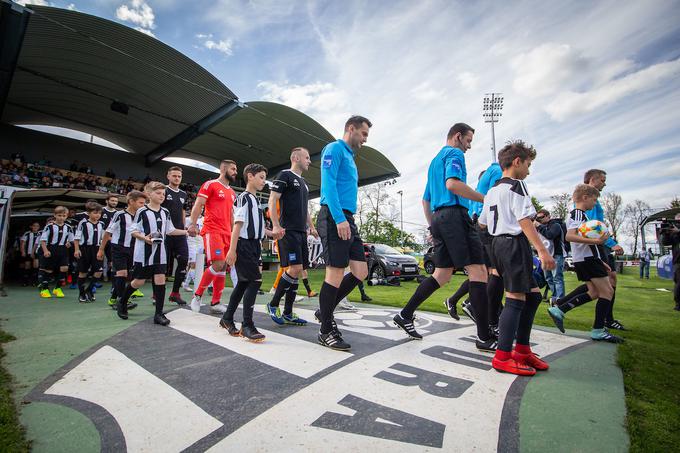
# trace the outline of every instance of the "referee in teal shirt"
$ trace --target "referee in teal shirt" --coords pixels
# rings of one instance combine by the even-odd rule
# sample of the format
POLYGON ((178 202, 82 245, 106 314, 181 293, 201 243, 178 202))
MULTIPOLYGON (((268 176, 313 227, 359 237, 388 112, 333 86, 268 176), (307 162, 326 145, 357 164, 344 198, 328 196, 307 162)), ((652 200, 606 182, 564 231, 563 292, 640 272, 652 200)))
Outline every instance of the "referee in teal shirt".
POLYGON ((467 185, 467 172, 465 160, 465 152, 470 149, 475 130, 467 124, 457 123, 449 129, 446 144, 433 159, 428 170, 428 178, 422 201, 425 215, 433 238, 435 271, 433 275, 422 282, 400 314, 395 315, 394 323, 405 331, 411 338, 419 339, 423 338, 415 329, 413 323, 414 312, 429 296, 442 286, 448 283, 455 268, 466 268, 470 282, 470 299, 477 318, 477 348, 486 351, 495 351, 496 339, 489 334, 486 287, 487 273, 479 234, 468 213, 470 201, 483 202, 484 196, 467 185))

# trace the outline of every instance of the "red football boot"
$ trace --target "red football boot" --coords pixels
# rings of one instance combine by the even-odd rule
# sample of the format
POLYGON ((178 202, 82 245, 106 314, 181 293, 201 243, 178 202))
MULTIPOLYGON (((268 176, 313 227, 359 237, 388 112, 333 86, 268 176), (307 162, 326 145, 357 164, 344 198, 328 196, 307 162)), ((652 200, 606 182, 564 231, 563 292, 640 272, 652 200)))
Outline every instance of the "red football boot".
POLYGON ((541 359, 535 354, 531 352, 527 354, 520 353, 515 350, 512 353, 512 358, 517 362, 526 366, 535 368, 537 370, 544 371, 549 369, 549 364, 541 359))
POLYGON ((492 361, 492 367, 498 371, 503 372, 524 376, 532 376, 536 374, 536 370, 534 368, 518 362, 512 358, 505 360, 500 360, 494 357, 492 361))

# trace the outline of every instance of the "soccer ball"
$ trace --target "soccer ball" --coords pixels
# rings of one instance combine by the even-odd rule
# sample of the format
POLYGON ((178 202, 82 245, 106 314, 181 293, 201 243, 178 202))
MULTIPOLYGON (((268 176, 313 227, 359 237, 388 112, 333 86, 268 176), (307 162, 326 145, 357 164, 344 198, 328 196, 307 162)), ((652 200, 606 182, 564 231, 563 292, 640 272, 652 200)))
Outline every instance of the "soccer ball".
POLYGON ((608 232, 608 228, 603 222, 596 220, 589 220, 578 227, 578 232, 581 236, 585 238, 596 239, 600 239, 604 234, 608 232))

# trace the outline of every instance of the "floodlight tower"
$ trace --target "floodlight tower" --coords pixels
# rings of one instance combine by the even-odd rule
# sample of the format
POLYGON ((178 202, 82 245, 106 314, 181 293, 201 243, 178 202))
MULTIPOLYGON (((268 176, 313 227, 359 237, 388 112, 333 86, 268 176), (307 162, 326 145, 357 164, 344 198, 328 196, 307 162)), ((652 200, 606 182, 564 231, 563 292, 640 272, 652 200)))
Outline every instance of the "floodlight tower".
POLYGON ((503 98, 502 93, 488 93, 484 95, 483 104, 483 113, 484 121, 491 124, 492 142, 492 162, 496 162, 497 158, 495 139, 494 123, 498 122, 500 117, 502 115, 501 111, 503 106, 503 98))

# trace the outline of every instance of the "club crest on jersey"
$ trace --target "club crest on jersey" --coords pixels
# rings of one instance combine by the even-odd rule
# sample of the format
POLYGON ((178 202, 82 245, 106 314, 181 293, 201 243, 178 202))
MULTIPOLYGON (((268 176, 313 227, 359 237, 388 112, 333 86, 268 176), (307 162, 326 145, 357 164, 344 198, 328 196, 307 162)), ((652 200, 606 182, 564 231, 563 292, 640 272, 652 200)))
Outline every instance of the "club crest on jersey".
POLYGON ((166 197, 167 200, 173 200, 173 199, 171 194, 167 194, 166 197))

